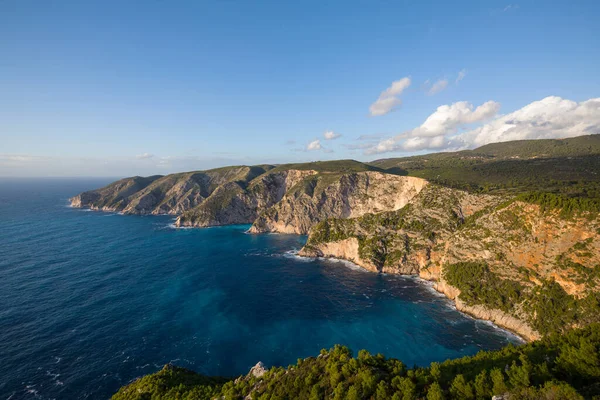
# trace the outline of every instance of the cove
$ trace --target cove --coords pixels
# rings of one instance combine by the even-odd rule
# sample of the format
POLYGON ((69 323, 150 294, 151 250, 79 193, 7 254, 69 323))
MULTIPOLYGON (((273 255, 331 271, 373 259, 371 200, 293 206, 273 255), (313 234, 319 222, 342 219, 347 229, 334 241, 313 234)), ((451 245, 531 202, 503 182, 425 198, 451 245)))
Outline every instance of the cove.
POLYGON ((172 229, 172 216, 129 216, 67 208, 68 197, 112 181, 49 179, 45 180, 0 180, 0 350, 2 356, 0 392, 1 398, 107 398, 121 386, 170 362, 204 374, 230 376, 243 374, 259 360, 268 366, 289 364, 337 344, 398 358, 408 365, 422 365, 519 342, 515 336, 455 311, 451 302, 414 278, 373 274, 337 261, 302 259, 293 255, 305 242, 304 236, 274 234, 246 235, 247 225, 197 229, 172 229))

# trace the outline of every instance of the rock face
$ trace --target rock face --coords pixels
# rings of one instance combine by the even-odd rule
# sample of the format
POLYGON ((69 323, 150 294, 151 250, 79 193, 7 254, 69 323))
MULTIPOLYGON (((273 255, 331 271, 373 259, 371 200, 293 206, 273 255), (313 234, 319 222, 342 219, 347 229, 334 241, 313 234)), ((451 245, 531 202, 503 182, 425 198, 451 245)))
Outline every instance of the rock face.
POLYGON ((306 234, 315 223, 330 217, 344 218, 385 211, 397 210, 403 207, 427 185, 427 181, 419 178, 401 176, 380 172, 364 164, 352 161, 328 163, 314 163, 289 166, 244 166, 144 178, 136 177, 123 179, 100 189, 82 193, 70 199, 73 207, 90 208, 96 210, 121 212, 125 214, 169 214, 178 216, 175 225, 191 227, 254 223, 250 232, 278 232, 306 234))
MULTIPOLYGON (((430 268, 436 259, 444 255, 444 244, 462 221, 476 212, 499 203, 503 199, 492 196, 476 196, 461 191, 430 185, 421 190, 417 195, 412 197, 409 204, 398 210, 365 215, 359 218, 339 219, 330 219, 317 224, 311 231, 306 246, 301 250, 300 255, 308 256, 329 257, 348 259, 371 271, 401 274, 419 274, 421 270, 430 268)), ((436 279, 438 275, 429 270, 432 279, 436 279)))
MULTIPOLYGON (((446 280, 448 267, 469 261, 485 263, 494 279, 510 282, 517 292, 534 292, 549 281, 556 282, 564 292, 575 300, 595 295, 600 287, 600 220, 595 212, 566 216, 555 210, 547 210, 533 203, 507 196, 475 194, 436 185, 419 178, 395 175, 355 161, 338 161, 276 166, 240 166, 162 176, 136 177, 119 180, 103 188, 79 194, 71 199, 72 206, 134 214, 169 214, 177 216, 176 225, 194 227, 234 224, 253 224, 249 232, 309 233, 309 239, 299 255, 313 257, 333 257, 351 261, 373 272, 416 275, 435 282, 436 289, 455 301, 458 309, 479 318, 490 320, 531 340, 541 336, 531 325, 531 312, 523 311, 524 303, 510 311, 504 302, 499 306, 502 310, 476 303, 446 280)), ((485 286, 486 282, 476 282, 477 287, 485 286)), ((595 298, 591 297, 589 304, 594 304, 595 298)))
POLYGON ((398 210, 407 204, 427 185, 427 181, 419 178, 392 175, 379 172, 370 171, 337 176, 313 175, 286 193, 278 203, 263 212, 254 223, 250 231, 255 233, 266 232, 273 232, 306 234, 315 223, 331 217, 340 218, 349 218, 356 217, 369 213, 398 210))
POLYGON ((178 215, 197 206, 213 195, 217 189, 225 187, 242 187, 251 180, 269 170, 273 166, 259 166, 249 167, 243 166, 222 168, 208 171, 193 172, 143 178, 141 177, 125 178, 100 189, 82 193, 70 199, 73 206, 106 211, 115 211, 127 214, 169 214, 178 215))
POLYGON ((259 361, 255 366, 251 368, 248 374, 258 378, 262 377, 267 371, 267 369, 265 368, 263 363, 259 361))
POLYGON ((229 182, 216 188, 209 197, 195 207, 185 210, 177 220, 176 225, 180 226, 197 227, 234 224, 245 224, 254 222, 261 211, 269 208, 281 200, 285 193, 305 178, 316 174, 318 172, 311 170, 286 170, 277 172, 265 173, 254 179, 246 186, 237 182, 229 182))
MULTIPOLYGON (((567 218, 560 216, 558 211, 543 210, 537 205, 500 196, 477 195, 430 184, 400 210, 375 214, 367 214, 357 218, 323 220, 311 229, 307 243, 299 254, 311 257, 331 257, 349 260, 371 271, 395 274, 415 274, 424 279, 435 281, 434 287, 455 302, 458 309, 477 318, 489 320, 516 333, 531 341, 542 336, 530 324, 530 315, 516 307, 511 313, 478 304, 469 304, 460 296, 461 291, 444 280, 446 265, 469 261, 485 263, 498 278, 517 282, 526 291, 533 290, 544 282, 552 280, 558 283, 567 294, 580 298, 596 292, 600 286, 598 275, 594 272, 600 268, 600 221, 596 214, 584 214, 567 218)), ((485 281, 472 284, 485 285, 485 281)))
POLYGON ((525 322, 506 313, 501 310, 488 308, 482 305, 469 305, 459 298, 460 290, 450 285, 442 279, 434 285, 435 289, 444 294, 449 298, 454 301, 457 309, 478 319, 487 320, 518 334, 525 339, 529 341, 540 339, 542 335, 525 322))

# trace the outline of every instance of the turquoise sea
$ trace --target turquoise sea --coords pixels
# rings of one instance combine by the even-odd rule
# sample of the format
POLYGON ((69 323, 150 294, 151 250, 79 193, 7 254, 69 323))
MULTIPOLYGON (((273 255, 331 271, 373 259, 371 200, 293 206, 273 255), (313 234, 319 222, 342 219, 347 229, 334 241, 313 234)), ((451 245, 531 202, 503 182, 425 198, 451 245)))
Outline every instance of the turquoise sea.
POLYGON ((67 197, 107 184, 111 179, 0 179, 0 399, 108 399, 119 387, 170 362, 205 374, 229 376, 241 375, 260 360, 268 366, 295 363, 298 358, 317 355, 320 349, 343 343, 356 351, 363 348, 401 359, 404 363, 422 365, 519 342, 517 338, 486 323, 464 316, 426 284, 414 278, 373 274, 342 262, 301 259, 293 254, 302 246, 307 237, 275 234, 246 235, 247 225, 200 229, 173 229, 171 216, 128 216, 68 208, 67 197))

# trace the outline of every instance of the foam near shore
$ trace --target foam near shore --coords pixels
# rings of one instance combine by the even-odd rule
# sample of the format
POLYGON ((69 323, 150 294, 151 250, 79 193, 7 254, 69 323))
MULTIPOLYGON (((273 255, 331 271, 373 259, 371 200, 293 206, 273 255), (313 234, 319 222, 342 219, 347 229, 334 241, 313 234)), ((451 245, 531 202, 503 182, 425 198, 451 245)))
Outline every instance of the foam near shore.
MULTIPOLYGON (((426 280, 415 274, 392 274, 386 273, 382 275, 395 275, 403 277, 405 279, 410 279, 418 283, 428 291, 438 297, 442 297, 447 299, 447 305, 456 311, 469 318, 486 324, 507 335, 515 338, 524 343, 530 340, 529 335, 514 331, 509 328, 497 324, 490 320, 482 318, 478 318, 470 313, 463 307, 458 307, 457 302, 441 290, 437 290, 437 285, 435 281, 426 280)), ((299 251, 293 249, 293 258, 308 260, 322 260, 343 265, 354 270, 372 273, 375 273, 351 261, 334 257, 307 257, 298 255, 299 251)))

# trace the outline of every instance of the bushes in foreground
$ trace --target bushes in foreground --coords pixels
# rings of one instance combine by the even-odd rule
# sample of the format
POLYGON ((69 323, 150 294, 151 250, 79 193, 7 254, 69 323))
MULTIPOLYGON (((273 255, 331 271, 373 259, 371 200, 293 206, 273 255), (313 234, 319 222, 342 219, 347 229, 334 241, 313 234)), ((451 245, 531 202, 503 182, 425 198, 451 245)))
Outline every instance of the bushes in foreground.
POLYGON ((221 378, 207 378, 181 368, 170 367, 136 381, 120 390, 112 399, 208 399, 212 398, 241 399, 250 394, 253 399, 391 399, 398 400, 421 399, 433 400, 446 399, 490 399, 493 395, 511 393, 510 399, 587 399, 600 398, 600 338, 600 324, 593 324, 583 329, 570 331, 562 335, 554 334, 539 341, 519 346, 510 345, 498 351, 482 351, 475 355, 420 367, 408 368, 399 360, 370 354, 362 349, 355 358, 347 347, 336 346, 328 351, 322 350, 318 357, 304 359, 289 368, 273 367, 260 378, 250 375, 240 379, 225 381, 221 378))

